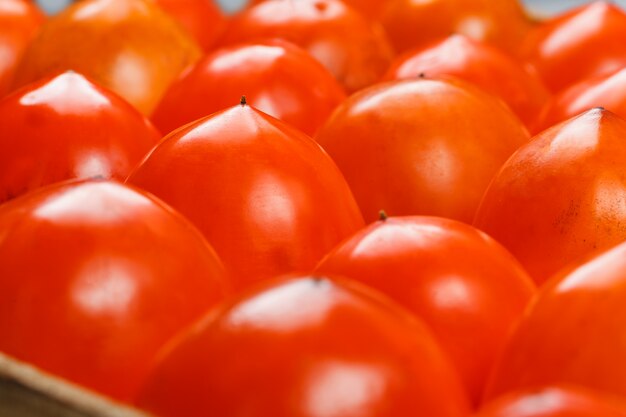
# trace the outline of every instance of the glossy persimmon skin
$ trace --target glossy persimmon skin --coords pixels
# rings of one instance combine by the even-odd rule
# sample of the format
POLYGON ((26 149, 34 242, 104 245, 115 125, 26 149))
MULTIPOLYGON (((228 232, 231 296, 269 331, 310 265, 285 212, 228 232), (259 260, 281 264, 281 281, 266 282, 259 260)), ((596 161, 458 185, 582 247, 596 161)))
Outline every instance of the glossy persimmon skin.
POLYGON ((626 161, 626 121, 606 110, 592 109, 582 115, 544 131, 512 156, 494 178, 479 207, 474 224, 504 245, 524 266, 537 283, 543 283, 560 269, 592 252, 612 247, 626 239, 626 214, 622 207, 626 192, 626 180, 623 174, 623 168, 626 161))
POLYGON ((350 93, 377 82, 384 73, 393 58, 393 51, 381 26, 363 16, 341 1, 335 0, 268 0, 244 11, 231 20, 221 40, 223 45, 269 38, 281 38, 299 45, 325 66, 350 93))
POLYGON ((382 292, 401 304, 425 322, 433 332, 442 348, 455 365, 474 404, 478 404, 494 361, 504 344, 511 330, 535 292, 535 284, 513 257, 492 238, 464 223, 442 218, 416 216, 412 217, 391 217, 371 224, 340 244, 327 255, 317 268, 316 273, 349 277, 382 292))
POLYGON ((556 384, 533 389, 516 390, 505 394, 492 401, 488 402, 474 417, 610 417, 626 417, 626 403, 619 397, 573 385, 556 384))
POLYGON ((314 134, 330 115, 333 110, 346 98, 342 87, 324 67, 301 48, 284 41, 273 40, 241 44, 220 49, 206 56, 172 85, 161 101, 151 118, 161 131, 168 132, 187 123, 232 106, 233 98, 244 95, 252 106, 286 122, 310 135, 314 134))
POLYGON ((390 0, 383 11, 381 20, 397 52, 404 52, 413 48, 421 47, 437 39, 456 33, 463 34, 478 41, 491 44, 514 56, 520 44, 532 26, 530 19, 526 15, 518 0, 432 0, 426 1, 404 0, 390 0))
POLYGON ((594 1, 555 18, 536 27, 529 33, 521 48, 521 58, 532 64, 538 71, 547 87, 553 92, 557 92, 585 79, 611 74, 626 65, 626 44, 622 41, 626 36, 626 15, 618 6, 606 1, 594 1))
POLYGON ((219 7, 214 0, 153 0, 164 10, 182 24, 189 33, 193 35, 196 40, 205 52, 210 51, 219 37, 226 23, 226 18, 222 13, 219 7))
POLYGON ((392 0, 342 0, 351 7, 355 9, 362 14, 367 17, 374 20, 379 20, 382 13, 385 7, 392 0))
MULTIPOLYGON (((374 20, 378 20, 384 8, 391 0, 341 0, 345 3, 356 10, 360 13, 369 18, 374 20)), ((249 7, 263 2, 267 0, 253 0, 248 3, 248 7, 249 7)))
POLYGON ((161 136, 148 119, 116 94, 94 84, 81 75, 72 72, 44 78, 0 99, 0 199, 0 203, 44 185, 68 179, 97 177, 124 180, 150 149, 157 143, 161 136))
POLYGON ((192 37, 175 21, 150 0, 85 0, 73 4, 59 14, 51 18, 43 25, 39 34, 26 51, 16 77, 15 86, 21 86, 53 73, 68 70, 76 71, 119 94, 146 115, 150 114, 171 82, 185 69, 200 57, 201 49, 192 37))
POLYGON ((170 338, 223 298, 228 287, 223 268, 214 251, 188 221, 155 198, 136 189, 108 181, 71 181, 42 188, 0 206, 0 351, 61 377, 121 401, 131 401, 151 366, 157 352, 170 338))
POLYGON ((624 243, 563 271, 552 278, 540 291, 533 305, 512 335, 494 371, 486 393, 488 399, 507 391, 545 384, 564 383, 578 385, 610 394, 616 394, 622 398, 626 393, 626 376, 621 365, 625 354, 624 344, 626 321, 621 312, 626 301, 626 247, 624 243))
POLYGON ((413 215, 433 215, 471 222, 480 200, 492 177, 511 154, 529 139, 529 134, 517 117, 498 99, 466 83, 456 80, 437 80, 420 79, 382 83, 352 95, 337 109, 315 137, 334 160, 343 173, 354 194, 366 221, 376 220, 379 210, 385 210, 390 216, 413 215))
POLYGON ((309 137, 292 127, 247 105, 237 105, 174 131, 157 146, 126 180, 158 196, 188 217, 204 234, 232 274, 236 288, 243 288, 255 282, 293 271, 309 271, 337 243, 363 226, 363 219, 349 188, 336 166, 324 151, 309 137))
POLYGON ((585 80, 575 84, 555 95, 549 104, 545 113, 541 119, 540 125, 545 129, 564 121, 595 107, 602 107, 608 110, 622 118, 626 118, 626 70, 623 69, 608 76, 603 76, 585 80))
POLYGON ((447 417, 466 417, 469 413, 469 405, 456 374, 424 325, 388 300, 354 283, 318 278, 295 278, 267 283, 230 300, 168 346, 139 397, 138 406, 163 417, 176 416, 198 417, 211 415, 263 417, 368 416, 385 417, 417 415, 447 417))
POLYGON ((536 72, 530 66, 524 66, 509 55, 490 45, 473 40, 467 36, 457 34, 446 38, 437 40, 423 48, 414 49, 398 57, 393 61, 384 78, 386 80, 416 78, 423 75, 433 79, 443 75, 458 77, 504 100, 531 131, 536 129, 537 121, 548 101, 549 94, 536 72))
POLYGON ((36 35, 45 18, 39 8, 30 1, 24 0, 3 0, 0 4, 0 49, 2 52, 2 57, 0 60, 0 98, 12 90, 13 80, 22 55, 30 42, 36 35))

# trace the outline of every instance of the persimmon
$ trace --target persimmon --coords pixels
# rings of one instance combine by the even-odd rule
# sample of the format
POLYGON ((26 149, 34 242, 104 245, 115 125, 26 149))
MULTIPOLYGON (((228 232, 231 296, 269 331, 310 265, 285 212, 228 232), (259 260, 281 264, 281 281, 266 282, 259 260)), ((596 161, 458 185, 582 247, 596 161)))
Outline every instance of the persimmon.
POLYGON ((613 417, 626 417, 626 403, 617 396, 612 396, 600 391, 593 390, 570 384, 558 384, 532 388, 514 390, 486 403, 474 417, 613 417))
POLYGON ((276 39, 238 44, 219 49, 207 55, 170 86, 151 118, 160 130, 167 133, 183 125, 231 106, 233 97, 245 95, 249 104, 262 111, 286 122, 312 136, 326 120, 334 109, 345 99, 345 92, 333 75, 305 51, 289 42, 276 39))
POLYGON ((173 336, 200 317, 227 294, 229 285, 221 262, 204 238, 189 222, 158 199, 138 189, 110 181, 68 181, 47 186, 0 205, 0 351, 49 372, 121 401, 130 402, 145 378, 160 348, 173 336))
POLYGON ((381 20, 394 46, 398 52, 403 52, 413 48, 422 46, 437 39, 456 33, 463 34, 478 41, 489 43, 498 47, 509 54, 514 55, 522 41, 532 26, 532 22, 526 15, 523 8, 518 0, 430 0, 426 1, 404 0, 390 0, 383 11, 381 20))
POLYGON ((348 185, 335 164, 313 139, 296 129, 250 106, 242 99, 241 103, 186 125, 165 137, 130 175, 127 182, 139 186, 161 198, 185 215, 198 227, 213 246, 231 274, 235 287, 240 289, 283 273, 312 270, 318 261, 337 243, 363 226, 363 219, 348 185))
POLYGON ((343 102, 316 135, 316 139, 335 161, 349 184, 367 222, 377 219, 380 209, 392 216, 409 215, 433 215, 471 222, 482 196, 493 176, 515 150, 529 140, 529 134, 521 122, 501 100, 465 82, 449 79, 417 79, 382 83, 356 93, 343 102))
POLYGON ((73 72, 43 78, 1 99, 0 100, 0 203, 47 184, 74 178, 99 178, 124 180, 145 155, 160 140, 161 135, 145 116, 113 92, 94 84, 81 75, 73 72))
POLYGON ((373 416, 379 417, 408 416, 467 417, 470 407, 457 375, 425 325, 381 295, 353 282, 323 277, 297 277, 272 280, 230 299, 178 337, 166 348, 136 402, 139 406, 162 417, 205 417, 209 415, 266 417, 373 416))
POLYGON ((182 24, 194 37, 205 51, 211 50, 224 27, 226 23, 226 19, 214 0, 153 0, 164 10, 182 24))
POLYGON ((545 284, 511 336, 496 365, 486 392, 486 398, 492 398, 512 390, 531 388, 537 386, 562 383, 576 385, 618 396, 623 399, 626 394, 626 377, 620 364, 626 353, 624 342, 626 325, 625 315, 619 313, 626 302, 626 242, 600 253, 589 255, 585 260, 563 270, 545 284))
POLYGON ((626 239, 626 211, 622 208, 626 197, 626 179, 623 172, 626 161, 626 121, 606 110, 597 108, 548 129, 520 148, 504 165, 490 184, 477 211, 474 224, 504 245, 525 267, 537 283, 543 283, 560 269, 590 253, 617 245, 626 239))
POLYGON ((0 2, 0 49, 1 53, 0 66, 0 97, 12 90, 13 80, 19 63, 24 52, 33 38, 35 37, 41 25, 45 19, 42 13, 32 2, 25 0, 4 0, 0 2))
POLYGON ((377 82, 384 73, 393 58, 393 51, 382 27, 377 23, 367 19, 346 4, 338 0, 268 0, 243 11, 231 20, 221 40, 223 45, 266 38, 281 38, 297 44, 306 50, 329 70, 350 93, 377 82))
POLYGON ((535 70, 529 66, 524 66, 509 55, 490 45, 476 41, 466 36, 457 34, 443 39, 439 39, 425 46, 407 52, 393 61, 384 78, 388 80, 414 78, 425 75, 432 79, 442 75, 458 77, 474 84, 484 90, 497 96, 506 102, 509 106, 531 131, 536 130, 539 118, 547 105, 549 94, 535 70))
POLYGON ((185 69, 200 57, 201 50, 196 41, 169 16, 150 0, 86 0, 75 3, 43 24, 38 35, 27 49, 16 76, 15 86, 21 86, 45 76, 67 70, 74 70, 119 94, 145 114, 150 114, 171 82, 185 69))
POLYGON ((448 219, 422 216, 388 217, 383 214, 381 219, 358 232, 332 250, 316 268, 317 273, 348 277, 382 292, 401 304, 418 317, 430 328, 442 348, 452 360, 475 406, 479 404, 485 384, 496 358, 505 344, 510 332, 519 319, 535 291, 534 283, 513 256, 494 240, 469 225, 448 219))
POLYGON ((608 75, 626 66, 626 43, 622 42, 626 35, 626 15, 618 6, 607 1, 600 0, 582 6, 535 27, 528 35, 520 49, 521 58, 531 63, 538 71, 547 87, 553 92, 557 92, 585 79, 608 75))
POLYGON ((594 107, 602 107, 621 117, 626 119, 626 69, 622 69, 613 74, 587 79, 575 84, 555 95, 546 107, 546 111, 541 118, 539 125, 545 129, 585 112, 594 107))

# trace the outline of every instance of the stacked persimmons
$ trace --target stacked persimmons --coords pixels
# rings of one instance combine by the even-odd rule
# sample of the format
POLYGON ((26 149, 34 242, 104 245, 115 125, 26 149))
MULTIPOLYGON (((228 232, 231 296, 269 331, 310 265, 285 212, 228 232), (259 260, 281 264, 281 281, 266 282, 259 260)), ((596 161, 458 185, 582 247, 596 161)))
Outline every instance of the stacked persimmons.
POLYGON ((0 352, 156 416, 347 417, 425 416, 430 417, 626 417, 626 242, 626 104, 626 14, 612 3, 597 1, 546 21, 531 19, 516 0, 276 0, 254 1, 236 15, 226 17, 210 0, 82 0, 48 19, 28 0, 0 0, 0 352))

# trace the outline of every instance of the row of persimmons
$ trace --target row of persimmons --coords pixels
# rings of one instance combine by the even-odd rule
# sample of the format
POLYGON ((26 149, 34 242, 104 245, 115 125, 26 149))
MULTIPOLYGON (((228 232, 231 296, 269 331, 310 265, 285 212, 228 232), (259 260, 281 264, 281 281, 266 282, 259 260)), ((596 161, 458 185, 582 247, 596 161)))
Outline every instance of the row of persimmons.
MULTIPOLYGON (((283 39, 250 40, 210 52, 199 60, 190 36, 145 0, 85 0, 46 22, 27 50, 11 85, 26 84, 0 101, 0 350, 111 397, 162 416, 283 416, 390 415, 536 417, 578 412, 580 416, 626 416, 622 304, 626 295, 623 240, 626 236, 626 121, 620 118, 623 76, 618 23, 626 19, 618 8, 600 1, 538 26, 527 36, 538 45, 535 66, 526 66, 506 52, 459 34, 442 39, 385 65, 386 76, 353 69, 354 62, 377 62, 368 43, 359 43, 335 27, 335 43, 312 43, 305 49, 283 39), (342 44, 366 55, 361 61, 339 60, 334 51, 342 44), (146 56, 132 48, 138 37, 146 56)), ((252 23, 235 25, 260 14, 283 16, 293 9, 304 15, 332 17, 354 11, 336 0, 271 1, 252 7, 234 19, 232 32, 245 36, 252 23)))

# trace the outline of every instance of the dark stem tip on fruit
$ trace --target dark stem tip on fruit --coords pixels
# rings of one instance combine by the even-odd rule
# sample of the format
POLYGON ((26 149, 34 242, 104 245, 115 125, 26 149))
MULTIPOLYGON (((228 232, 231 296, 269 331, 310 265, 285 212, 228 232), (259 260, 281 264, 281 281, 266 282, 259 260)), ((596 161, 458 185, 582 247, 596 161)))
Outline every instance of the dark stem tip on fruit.
POLYGON ((605 111, 605 108, 601 106, 598 106, 594 108, 595 110, 604 111, 605 111))
POLYGON ((240 105, 245 106, 247 104, 247 100, 245 95, 242 95, 240 101, 240 105))
POLYGON ((427 76, 425 74, 424 72, 420 72, 418 75, 418 78, 423 79, 427 76))
POLYGON ((312 283, 316 286, 324 285, 328 285, 329 284, 329 280, 327 277, 323 276, 322 276, 315 275, 311 276, 312 283))
POLYGON ((380 221, 384 221, 387 220, 388 216, 385 210, 380 210, 379 213, 379 219, 380 221))

